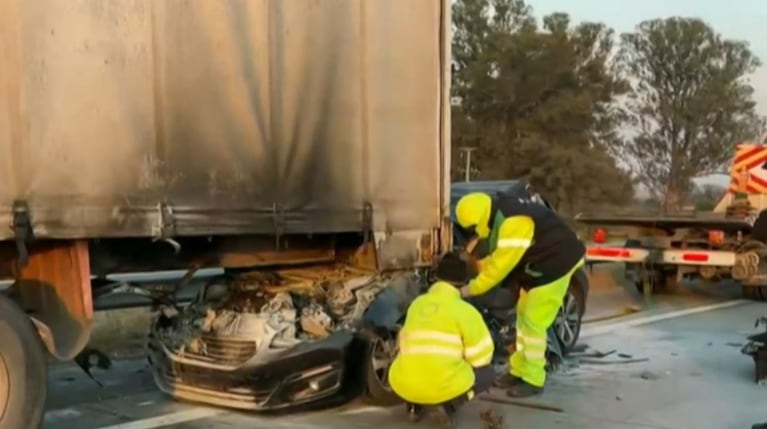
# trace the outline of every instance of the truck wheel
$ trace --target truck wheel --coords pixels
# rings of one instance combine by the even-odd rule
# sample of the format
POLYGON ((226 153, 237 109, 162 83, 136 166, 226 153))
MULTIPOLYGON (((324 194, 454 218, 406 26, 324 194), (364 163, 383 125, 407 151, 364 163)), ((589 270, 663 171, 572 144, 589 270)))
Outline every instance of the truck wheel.
MULTIPOLYGON (((673 294, 677 292, 681 286, 678 280, 676 272, 666 271, 659 269, 652 269, 647 274, 650 285, 651 294, 661 293, 666 294, 673 294)), ((637 290, 640 294, 644 295, 644 286, 640 278, 634 283, 637 290)))
POLYGON ((396 335, 392 334, 384 337, 369 333, 368 338, 370 342, 369 352, 366 357, 364 377, 365 375, 366 390, 365 401, 373 405, 382 406, 390 406, 401 404, 402 400, 394 393, 388 381, 389 368, 397 353, 397 346, 396 335))
POLYGON ((4 296, 0 294, 0 429, 40 428, 42 420, 47 390, 47 366, 45 352, 36 330, 28 317, 15 303, 4 296))
POLYGON ((767 301, 767 286, 747 286, 743 285, 745 286, 741 286, 742 290, 742 294, 743 298, 756 301, 767 301))

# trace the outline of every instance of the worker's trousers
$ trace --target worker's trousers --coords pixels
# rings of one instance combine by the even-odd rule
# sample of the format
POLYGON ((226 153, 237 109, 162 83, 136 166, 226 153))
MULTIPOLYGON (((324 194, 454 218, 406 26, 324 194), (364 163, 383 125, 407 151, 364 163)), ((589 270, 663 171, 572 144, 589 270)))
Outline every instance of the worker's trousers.
POLYGON ((522 379, 527 383, 534 386, 541 387, 545 384, 546 376, 545 368, 546 364, 547 330, 554 322, 567 293, 572 275, 585 263, 581 261, 566 274, 553 282, 533 288, 527 291, 521 289, 517 304, 516 325, 516 349, 510 359, 510 370, 512 375, 522 379))

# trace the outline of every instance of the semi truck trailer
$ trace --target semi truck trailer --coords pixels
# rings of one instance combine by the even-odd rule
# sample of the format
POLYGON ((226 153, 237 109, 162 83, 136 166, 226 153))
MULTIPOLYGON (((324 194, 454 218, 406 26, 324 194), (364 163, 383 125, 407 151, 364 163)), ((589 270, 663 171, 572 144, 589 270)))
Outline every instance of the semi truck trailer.
POLYGON ((400 316, 378 311, 390 295, 411 290, 435 256, 450 248, 449 193, 449 0, 256 0, 252 1, 114 0, 3 0, 0 16, 0 278, 12 283, 0 296, 0 429, 38 428, 44 411, 47 360, 73 360, 87 347, 93 325, 94 297, 125 287, 109 279, 115 273, 223 267, 227 274, 208 285, 189 310, 165 301, 151 330, 149 353, 157 386, 178 398, 258 409, 311 402, 334 394, 348 372, 326 356, 338 356, 357 346, 364 350, 370 397, 391 398, 385 383, 386 358, 394 353, 387 329, 400 316), (276 368, 291 384, 275 393, 274 380, 259 379, 245 388, 236 381, 211 387, 210 376, 188 377, 204 369, 220 381, 230 376, 258 376, 261 360, 292 362, 303 355, 301 371, 276 368), (195 328, 194 334, 178 334, 186 322, 195 328), (242 290, 250 293, 247 306, 238 304, 242 290), (270 389, 281 401, 263 399, 270 389), (289 321, 280 326, 275 315, 289 321))

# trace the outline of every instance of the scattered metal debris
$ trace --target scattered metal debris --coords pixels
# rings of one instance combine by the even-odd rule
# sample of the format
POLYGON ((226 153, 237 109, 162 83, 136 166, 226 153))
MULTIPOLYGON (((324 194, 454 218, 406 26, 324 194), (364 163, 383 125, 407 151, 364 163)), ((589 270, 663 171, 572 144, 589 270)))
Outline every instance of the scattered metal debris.
POLYGON ((569 353, 569 355, 573 354, 574 353, 582 353, 586 351, 590 347, 586 344, 580 344, 580 343, 575 345, 569 353))
POLYGON ((492 409, 488 408, 480 412, 480 418, 483 423, 484 429, 504 429, 505 427, 503 423, 503 417, 497 413, 492 409))
MULTIPOLYGON (((761 384, 767 384, 767 329, 763 332, 746 337, 750 341, 740 350, 743 354, 751 356, 755 364, 755 382, 761 384)), ((756 320, 754 327, 757 328, 761 325, 765 325, 767 327, 767 317, 762 317, 756 320)))
POLYGON ((111 368, 112 362, 110 358, 102 351, 88 347, 85 347, 74 359, 75 363, 96 383, 101 387, 104 385, 91 373, 91 369, 94 367, 104 370, 111 368))
POLYGON ((569 357, 573 357, 581 359, 582 358, 596 358, 600 359, 611 355, 617 352, 615 350, 611 350, 607 352, 601 352, 597 350, 591 352, 585 351, 577 353, 572 353, 568 354, 569 357))
POLYGON ((626 364, 648 362, 650 358, 638 358, 636 359, 620 359, 608 360, 586 359, 579 359, 580 363, 586 364, 597 365, 626 364))
POLYGON ((655 373, 651 371, 645 370, 646 371, 642 371, 639 375, 639 378, 646 380, 650 380, 652 381, 657 380, 661 377, 655 373))
POLYGON ((564 409, 557 407, 549 405, 506 398, 502 398, 489 395, 482 395, 477 398, 482 401, 522 407, 554 412, 563 413, 564 409))
POLYGON ((616 354, 617 350, 611 350, 606 352, 602 352, 597 350, 591 351, 588 349, 577 353, 570 353, 568 356, 576 359, 579 364, 603 365, 614 364, 626 364, 644 362, 649 361, 649 359, 645 358, 634 359, 632 355, 623 353, 618 353, 617 356, 622 359, 602 360, 606 357, 616 354))

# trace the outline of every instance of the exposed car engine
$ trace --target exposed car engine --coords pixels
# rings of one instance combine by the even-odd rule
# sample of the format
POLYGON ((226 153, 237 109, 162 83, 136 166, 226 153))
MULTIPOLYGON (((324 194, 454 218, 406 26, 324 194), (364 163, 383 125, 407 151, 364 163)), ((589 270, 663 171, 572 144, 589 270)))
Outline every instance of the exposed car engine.
POLYGON ((195 301, 182 310, 167 305, 162 308, 153 334, 172 352, 178 355, 194 355, 197 359, 208 358, 213 362, 241 363, 255 355, 292 347, 305 341, 323 339, 338 330, 355 330, 364 313, 379 292, 391 282, 391 277, 352 269, 345 266, 335 266, 324 269, 304 269, 275 272, 253 272, 217 278, 206 286, 195 301), (223 339, 250 342, 251 356, 246 355, 242 349, 221 348, 223 339))

